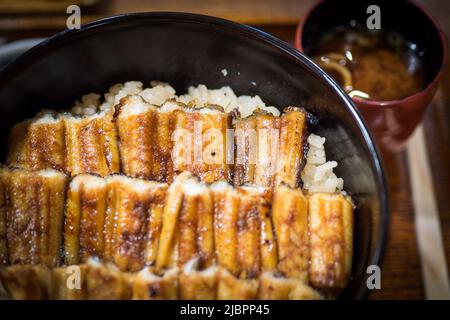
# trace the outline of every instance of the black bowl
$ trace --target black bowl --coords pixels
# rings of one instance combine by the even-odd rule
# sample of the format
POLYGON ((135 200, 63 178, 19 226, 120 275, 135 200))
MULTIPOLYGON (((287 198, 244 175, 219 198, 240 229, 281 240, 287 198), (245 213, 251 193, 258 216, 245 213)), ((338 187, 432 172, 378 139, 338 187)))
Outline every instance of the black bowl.
MULTIPOLYGON (((340 162, 336 173, 345 179, 345 188, 352 196, 356 204, 354 265, 351 279, 347 289, 342 293, 341 298, 363 298, 367 296, 366 278, 367 265, 380 265, 388 231, 389 214, 387 189, 380 158, 373 141, 363 121, 349 98, 333 80, 302 54, 284 42, 254 28, 224 20, 205 16, 179 13, 144 13, 126 15, 104 19, 87 25, 81 29, 62 32, 35 47, 6 67, 0 76, 0 117, 4 123, 1 127, 1 145, 5 146, 8 130, 13 124, 33 115, 42 108, 68 108, 75 99, 88 92, 105 92, 111 84, 128 80, 139 80, 145 82, 155 79, 170 82, 180 92, 186 90, 189 85, 203 83, 210 87, 231 85, 238 94, 257 94, 270 104, 278 106, 301 105, 318 117, 319 121, 313 131, 327 138, 326 148, 329 158, 340 162), (220 72, 224 68, 229 72, 226 77, 220 72)), ((4 159, 6 151, 3 146, 0 152, 4 159)))

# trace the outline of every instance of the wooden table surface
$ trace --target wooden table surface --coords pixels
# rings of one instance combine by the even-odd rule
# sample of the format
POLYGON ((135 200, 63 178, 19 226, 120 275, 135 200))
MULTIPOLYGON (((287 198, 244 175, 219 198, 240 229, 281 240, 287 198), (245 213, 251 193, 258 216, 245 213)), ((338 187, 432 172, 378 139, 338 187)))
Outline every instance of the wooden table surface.
MULTIPOLYGON (((391 212, 390 233, 382 270, 382 288, 373 292, 370 297, 374 299, 424 299, 425 293, 421 269, 422 265, 421 256, 418 251, 414 222, 415 212, 411 194, 411 183, 408 168, 408 158, 406 152, 394 154, 382 153, 383 159, 389 184, 391 212)), ((126 12, 145 11, 188 11, 219 16, 254 25, 292 44, 294 39, 295 24, 312 4, 313 1, 286 0, 282 1, 261 0, 255 1, 230 0, 226 1, 215 0, 187 1, 189 0, 171 1, 156 0, 148 1, 124 1, 116 0, 111 2, 98 13, 82 17, 83 23, 101 16, 126 12)), ((442 84, 429 108, 423 121, 428 153, 437 203, 447 264, 450 262, 450 157, 450 111, 447 106, 450 102, 450 68, 448 65, 442 84)), ((2 15, 0 10, 0 36, 5 41, 23 38, 50 35, 64 28, 65 16, 61 15, 58 19, 50 19, 42 14, 38 17, 2 15)), ((450 35, 450 2, 435 0, 433 1, 422 1, 440 21, 450 35)))

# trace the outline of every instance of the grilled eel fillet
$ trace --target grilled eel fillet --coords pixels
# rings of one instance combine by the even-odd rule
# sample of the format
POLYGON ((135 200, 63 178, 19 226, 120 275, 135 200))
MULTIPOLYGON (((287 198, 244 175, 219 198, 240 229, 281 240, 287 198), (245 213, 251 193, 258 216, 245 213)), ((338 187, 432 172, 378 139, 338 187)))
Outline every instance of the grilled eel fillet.
POLYGON ((299 187, 300 175, 304 160, 304 147, 306 135, 306 113, 303 109, 294 107, 287 107, 280 117, 260 112, 245 119, 238 120, 235 125, 235 146, 236 144, 234 179, 234 185, 253 184, 269 187, 285 184, 293 188, 299 187))
POLYGON ((167 185, 163 184, 118 176, 103 178, 90 175, 80 175, 74 178, 69 186, 65 225, 65 255, 67 264, 76 264, 94 256, 113 262, 123 271, 139 271, 143 266, 156 264, 158 270, 173 266, 182 266, 194 256, 200 256, 202 268, 213 264, 214 245, 213 232, 213 207, 212 198, 207 187, 186 173, 171 185, 166 198, 167 185))
POLYGON ((184 104, 170 101, 165 103, 159 108, 146 103, 138 96, 130 96, 123 99, 118 108, 117 125, 120 142, 121 157, 123 172, 129 176, 171 183, 176 175, 186 170, 190 171, 208 183, 224 179, 229 181, 231 176, 230 168, 226 160, 226 130, 231 126, 231 116, 214 106, 199 110, 190 109, 184 104))
POLYGON ((113 111, 88 117, 77 117, 66 114, 59 114, 52 112, 45 112, 40 114, 35 118, 18 124, 12 128, 9 141, 9 151, 6 164, 10 166, 33 170, 38 170, 50 168, 67 172, 76 175, 82 173, 91 173, 103 176, 121 171, 117 142, 117 134, 115 125, 113 121, 113 111))
POLYGON ((175 266, 182 267, 193 258, 198 257, 201 269, 209 267, 216 262, 227 269, 233 274, 243 278, 248 277, 252 278, 257 276, 263 271, 276 269, 277 263, 277 254, 270 213, 270 191, 264 188, 246 187, 234 188, 225 181, 217 182, 209 187, 187 172, 179 176, 170 187, 164 212, 163 223, 156 267, 158 271, 175 266))
POLYGON ((297 279, 287 278, 275 275, 273 272, 264 272, 259 277, 252 279, 244 279, 236 277, 224 268, 215 266, 199 271, 197 270, 198 266, 198 259, 195 258, 186 264, 179 276, 180 299, 193 300, 210 300, 214 299, 225 300, 270 299, 287 300, 303 300, 322 299, 321 295, 302 281, 297 279))
POLYGON ((266 300, 319 300, 323 298, 318 292, 306 284, 304 281, 293 278, 280 277, 271 272, 264 272, 259 279, 259 299, 266 300))
POLYGON ((178 292, 179 288, 178 275, 178 268, 170 269, 161 276, 154 274, 148 267, 135 274, 131 277, 132 299, 135 300, 175 300, 179 298, 178 292))
POLYGON ((102 176, 120 172, 120 166, 119 149, 117 143, 117 134, 116 127, 113 120, 114 112, 111 110, 106 112, 91 116, 82 118, 69 116, 65 116, 64 119, 66 134, 66 146, 67 170, 73 175, 84 173, 96 174, 102 176))
POLYGON ((108 263, 103 264, 92 258, 84 264, 56 268, 52 270, 51 284, 49 288, 49 295, 52 299, 61 300, 123 300, 131 298, 131 291, 130 284, 131 274, 119 271, 114 265, 108 263))
POLYGON ((163 215, 163 222, 156 266, 157 270, 163 270, 164 268, 176 266, 180 267, 196 256, 200 257, 200 263, 202 267, 209 267, 214 261, 213 210, 213 199, 210 191, 206 184, 200 182, 188 172, 183 172, 169 188, 167 200, 163 215))
POLYGON ((25 121, 17 124, 11 130, 8 146, 9 151, 6 164, 11 166, 23 168, 31 170, 38 170, 50 168, 58 170, 66 170, 66 160, 65 131, 63 119, 54 112, 48 111, 44 111, 36 116, 34 119, 25 121))
POLYGON ((220 106, 208 105, 202 109, 194 109, 176 101, 169 101, 158 107, 144 102, 140 96, 129 96, 121 100, 116 111, 110 110, 86 117, 73 116, 66 113, 59 114, 51 111, 42 112, 33 119, 22 122, 12 128, 9 143, 9 151, 6 164, 10 166, 33 170, 51 168, 67 172, 73 176, 85 173, 95 174, 103 176, 121 172, 131 177, 171 183, 177 175, 184 171, 190 171, 206 183, 210 183, 221 180, 233 181, 236 187, 247 183, 271 187, 283 183, 293 187, 298 187, 303 158, 303 151, 306 129, 306 112, 301 108, 288 107, 280 117, 260 112, 248 118, 239 120, 234 124, 235 134, 235 166, 229 163, 229 151, 233 150, 227 130, 232 128, 233 114, 225 113, 220 106))
POLYGON ((218 182, 211 186, 214 200, 214 227, 215 249, 218 264, 226 269, 234 275, 244 278, 253 278, 257 276, 263 271, 274 270, 277 264, 277 254, 270 213, 270 191, 264 188, 250 187, 233 188, 228 183, 218 182))
POLYGON ((44 264, 50 267, 57 266, 60 262, 60 252, 65 196, 65 188, 67 181, 66 175, 52 169, 36 171, 0 168, 0 202, 0 217, 1 221, 0 226, 0 256, 3 262, 8 262, 12 264, 44 264))
POLYGON ((84 264, 64 267, 50 268, 40 265, 23 265, 5 266, 0 268, 0 280, 4 285, 9 298, 20 300, 24 299, 87 300, 121 300, 125 299, 144 300, 171 300, 175 299, 192 300, 220 299, 224 300, 265 299, 302 300, 323 299, 319 293, 301 281, 277 276, 270 272, 263 273, 260 277, 253 279, 242 279, 234 276, 224 268, 215 266, 202 270, 198 270, 196 262, 189 262, 181 272, 178 268, 170 269, 160 275, 155 273, 151 268, 147 267, 136 273, 121 272, 115 267, 109 264, 102 264, 94 259, 90 259, 84 264))
POLYGON ((183 300, 213 300, 217 298, 217 294, 218 266, 211 266, 203 270, 199 270, 199 258, 193 258, 187 263, 185 265, 179 275, 179 291, 180 295, 179 298, 183 300))
POLYGON ((163 184, 115 175, 104 178, 91 175, 79 175, 72 180, 69 186, 64 232, 66 264, 77 264, 84 261, 89 257, 96 256, 115 263, 122 271, 138 271, 145 265, 155 263, 162 220, 162 213, 165 201, 167 185, 163 184))
MULTIPOLYGON (((280 275, 294 281, 311 284, 319 288, 341 288, 345 286, 350 273, 352 254, 352 203, 342 195, 321 193, 304 196, 300 190, 281 185, 275 188, 273 198, 269 189, 260 187, 244 187, 234 188, 224 181, 207 186, 187 172, 180 175, 168 190, 167 185, 120 176, 100 177, 80 174, 71 181, 67 195, 66 214, 64 239, 66 263, 75 264, 86 261, 91 256, 97 256, 118 266, 119 270, 135 272, 146 266, 156 266, 151 270, 159 275, 174 267, 182 268, 193 258, 198 259, 199 272, 181 278, 180 283, 187 286, 183 296, 193 296, 190 280, 198 287, 205 280, 203 297, 211 296, 211 283, 214 271, 202 272, 217 265, 221 272, 217 286, 234 293, 235 282, 245 296, 252 296, 253 280, 268 272, 275 272, 276 278, 280 275), (204 280, 196 276, 208 276, 204 280)), ((59 243, 66 176, 53 170, 33 172, 19 169, 2 168, 0 176, 3 203, 0 212, 6 225, 7 261, 13 264, 45 264, 51 267, 59 264, 59 243)))
POLYGON ((311 283, 316 287, 331 288, 343 288, 346 286, 351 270, 353 250, 353 206, 350 200, 342 195, 322 193, 308 195, 309 205, 310 241, 311 258, 309 274, 311 283))
POLYGON ((275 188, 272 205, 272 217, 277 240, 278 258, 278 270, 287 277, 300 279, 308 283, 310 252, 308 217, 308 201, 300 189, 292 189, 284 185, 281 185, 275 188))
POLYGON ((27 265, 16 264, 18 265, 6 266, 0 266, 0 283, 3 284, 5 290, 8 298, 15 300, 44 300, 50 298, 49 290, 51 285, 51 269, 42 265, 33 265, 25 264, 27 265))
POLYGON ((51 269, 45 266, 39 265, 16 265, 0 268, 0 279, 4 286, 10 298, 16 300, 42 300, 46 299, 65 300, 106 300, 131 299, 130 274, 118 270, 114 266, 106 264, 101 264, 92 260, 86 264, 63 267, 59 267, 51 269))

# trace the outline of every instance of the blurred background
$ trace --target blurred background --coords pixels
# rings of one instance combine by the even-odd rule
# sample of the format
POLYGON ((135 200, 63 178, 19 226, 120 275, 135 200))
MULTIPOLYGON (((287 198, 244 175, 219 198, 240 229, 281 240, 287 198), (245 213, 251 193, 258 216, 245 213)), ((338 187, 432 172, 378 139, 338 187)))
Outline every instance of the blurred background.
MULTIPOLYGON (((391 207, 392 212, 390 236, 382 270, 382 289, 373 291, 371 299, 413 299, 436 298, 449 299, 450 293, 448 287, 450 252, 450 110, 450 74, 448 65, 440 88, 427 112, 419 131, 426 141, 424 149, 417 146, 417 140, 413 137, 407 150, 394 154, 386 152, 382 154, 389 182, 391 207), (419 185, 419 198, 414 198, 413 185, 419 185), (411 179, 411 172, 420 179, 411 179), (427 240, 431 233, 434 239, 427 240)), ((5 45, 18 40, 33 38, 45 38, 65 29, 68 16, 66 10, 69 5, 78 5, 81 9, 81 23, 84 24, 103 17, 132 12, 165 11, 176 11, 197 13, 215 16, 255 26, 293 44, 297 24, 314 4, 316 0, 103 0, 0 0, 0 53, 5 45)), ((448 35, 450 31, 450 2, 446 0, 418 0, 441 24, 448 35)))
POLYGON ((0 28, 4 42, 16 37, 21 39, 24 32, 28 32, 29 37, 46 34, 51 35, 57 30, 65 29, 67 16, 66 9, 69 5, 76 4, 81 8, 83 24, 107 16, 131 12, 164 11, 175 11, 197 13, 215 16, 261 27, 279 35, 286 40, 291 40, 292 36, 289 32, 285 32, 286 28, 293 27, 298 23, 301 16, 313 5, 314 1, 310 0, 253 0, 249 1, 235 0, 1 0, 0 5, 0 28))
MULTIPOLYGON (((275 34, 288 41, 292 40, 293 36, 288 31, 289 27, 295 27, 301 18, 314 4, 317 0, 1 0, 0 5, 0 21, 1 41, 18 37, 26 31, 30 35, 54 34, 54 32, 65 28, 67 19, 66 8, 70 5, 77 5, 81 8, 83 24, 103 17, 130 12, 166 11, 175 11, 197 13, 216 16, 239 22, 258 26, 275 34)), ((450 9, 450 3, 445 0, 423 0, 418 2, 425 4, 448 30, 450 26, 450 20, 448 16, 450 9)))

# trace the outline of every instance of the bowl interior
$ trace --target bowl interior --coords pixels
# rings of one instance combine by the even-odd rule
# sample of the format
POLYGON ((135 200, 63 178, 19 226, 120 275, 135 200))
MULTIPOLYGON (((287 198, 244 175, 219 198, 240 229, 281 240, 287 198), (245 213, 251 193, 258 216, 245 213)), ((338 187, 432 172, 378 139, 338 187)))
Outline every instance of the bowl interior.
POLYGON ((318 4, 311 12, 304 23, 302 32, 300 36, 303 50, 307 55, 311 54, 320 39, 331 30, 339 26, 349 26, 353 20, 359 25, 365 27, 367 19, 371 14, 366 13, 367 9, 370 5, 377 5, 380 7, 381 19, 381 29, 398 32, 406 39, 417 45, 425 70, 425 83, 430 83, 435 79, 443 65, 444 59, 444 45, 439 30, 434 21, 415 4, 409 1, 401 0, 397 1, 379 0, 367 0, 355 1, 344 0, 340 1, 324 1, 318 4))
POLYGON ((189 14, 151 13, 110 18, 89 25, 78 31, 67 31, 36 47, 7 67, 0 77, 0 115, 4 124, 0 127, 2 141, 0 152, 4 160, 8 130, 13 124, 33 115, 42 108, 67 109, 79 95, 91 92, 105 92, 112 84, 129 80, 139 80, 145 82, 155 79, 169 82, 180 92, 185 91, 189 85, 202 83, 213 88, 230 84, 238 94, 260 95, 267 103, 281 107, 292 105, 301 105, 319 117, 319 123, 313 131, 327 138, 326 147, 329 158, 339 161, 337 174, 345 179, 345 188, 352 196, 356 203, 354 268, 349 286, 341 296, 345 298, 363 298, 366 293, 366 265, 380 263, 388 224, 387 194, 380 162, 369 134, 349 99, 332 80, 300 53, 283 42, 255 29, 219 19, 189 14), (227 77, 222 74, 221 69, 227 69, 227 77))

